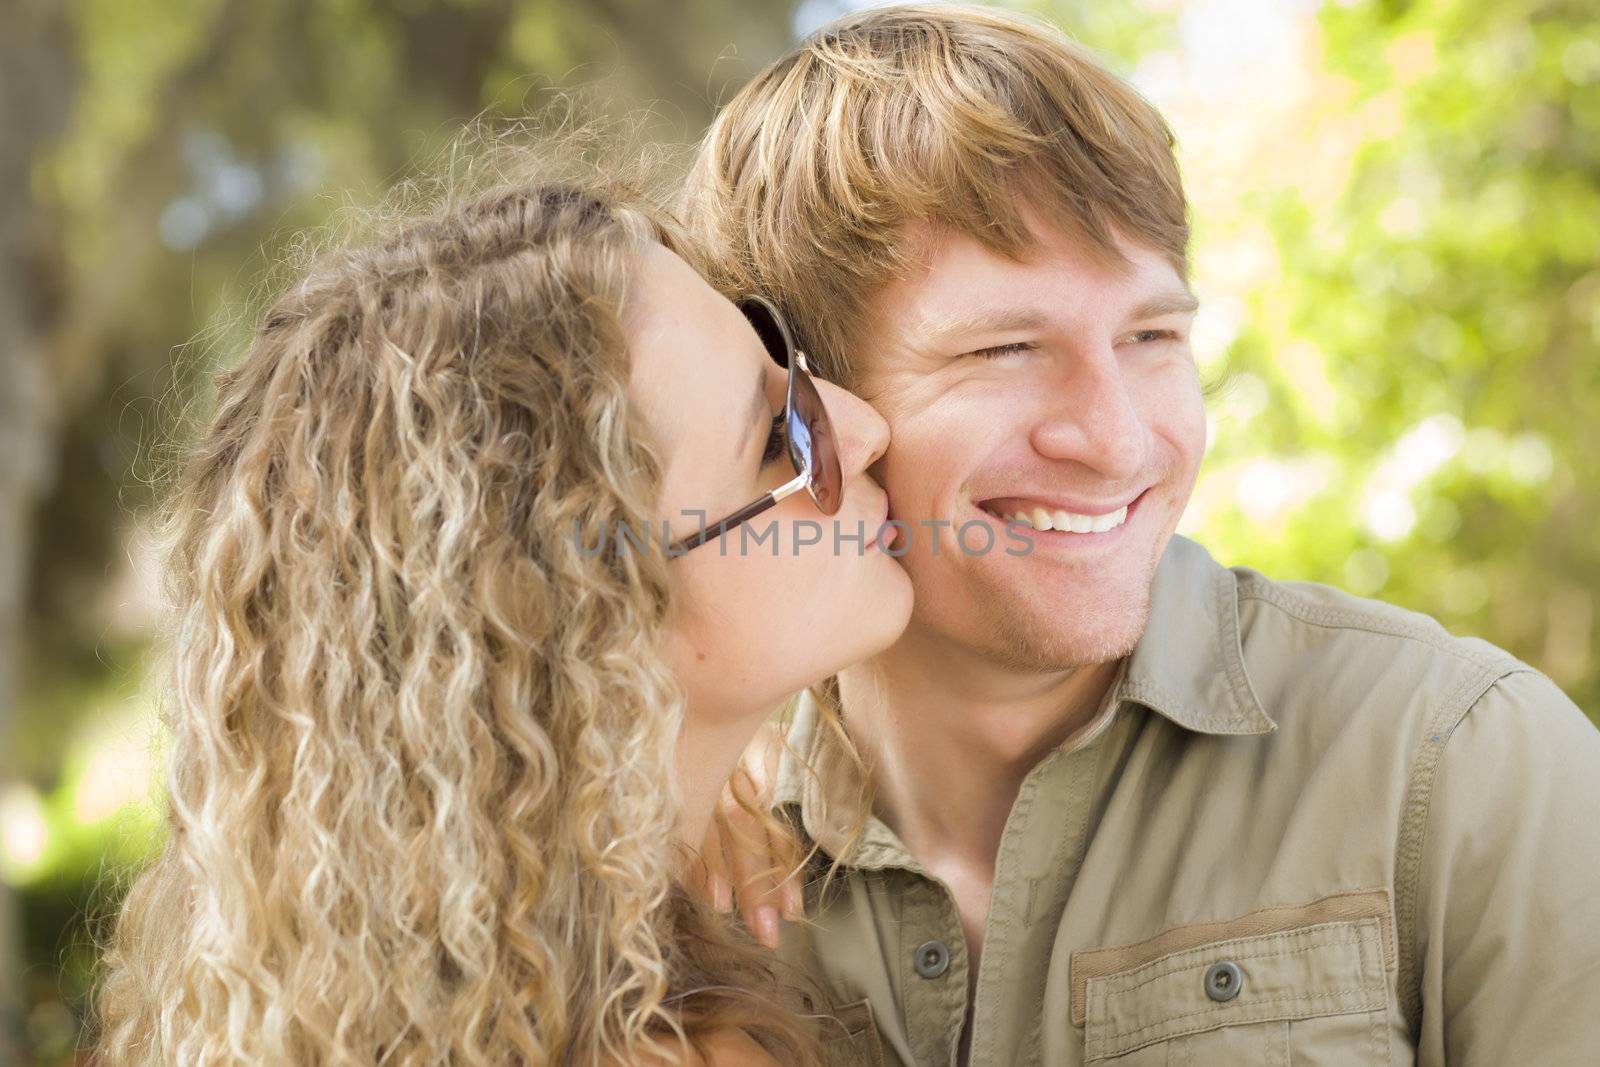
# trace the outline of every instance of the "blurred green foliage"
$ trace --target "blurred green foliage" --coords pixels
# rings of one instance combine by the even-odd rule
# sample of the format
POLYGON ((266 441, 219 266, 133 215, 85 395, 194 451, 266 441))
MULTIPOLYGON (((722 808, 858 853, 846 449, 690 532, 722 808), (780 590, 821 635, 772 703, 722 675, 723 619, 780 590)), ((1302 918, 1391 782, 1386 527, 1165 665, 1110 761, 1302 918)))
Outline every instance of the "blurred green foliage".
MULTIPOLYGON (((15 777, 43 838, 35 854, 0 866, 23 906, 28 1041, 40 1063, 72 1062, 93 956, 86 919, 115 905, 101 872, 124 867, 149 849, 159 801, 120 810, 106 780, 144 757, 139 726, 152 716, 148 646, 156 616, 135 531, 169 457, 160 449, 215 360, 231 354, 239 309, 299 229, 320 224, 345 203, 367 204, 476 115, 535 111, 556 88, 604 79, 615 108, 652 104, 651 132, 687 142, 747 75, 846 4, 685 0, 81 0, 36 8, 41 90, 69 101, 66 125, 28 151, 27 198, 37 229, 26 278, 48 377, 50 479, 34 503, 21 679, 0 773, 15 777)), ((1311 24, 1319 90, 1259 157, 1232 161, 1220 133, 1255 121, 1253 109, 1178 128, 1188 173, 1219 173, 1228 199, 1197 202, 1197 284, 1236 320, 1206 371, 1222 383, 1192 531, 1220 557, 1283 577, 1326 581, 1404 604, 1506 646, 1554 676, 1591 714, 1600 709, 1600 640, 1594 628, 1600 462, 1600 24, 1579 0, 1357 0, 1323 5, 1311 24), (1205 264, 1243 232, 1270 246, 1271 270, 1210 278, 1205 264), (1337 142, 1337 173, 1308 176, 1303 156, 1337 142)), ((1015 5, 1049 16, 1132 75, 1182 45, 1197 11, 1224 18, 1250 6, 1206 0, 1033 0, 1015 5)))
MULTIPOLYGON (((1485 636, 1551 674, 1592 715, 1600 710, 1600 662, 1594 596, 1600 568, 1600 256, 1600 25, 1587 2, 1445 0, 1326 5, 1320 15, 1328 70, 1351 83, 1345 114, 1371 107, 1393 116, 1387 131, 1362 142, 1332 210, 1313 211, 1296 186, 1264 186, 1241 212, 1266 218, 1278 252, 1282 277, 1251 294, 1249 323, 1230 351, 1229 370, 1265 387, 1258 411, 1217 442, 1209 461, 1215 466, 1263 457, 1320 486, 1280 522, 1262 526, 1242 507, 1212 515, 1201 535, 1225 556, 1279 576, 1329 581, 1435 615, 1454 631, 1485 636)), ((1303 132, 1309 140, 1328 133, 1314 124, 1303 132)))

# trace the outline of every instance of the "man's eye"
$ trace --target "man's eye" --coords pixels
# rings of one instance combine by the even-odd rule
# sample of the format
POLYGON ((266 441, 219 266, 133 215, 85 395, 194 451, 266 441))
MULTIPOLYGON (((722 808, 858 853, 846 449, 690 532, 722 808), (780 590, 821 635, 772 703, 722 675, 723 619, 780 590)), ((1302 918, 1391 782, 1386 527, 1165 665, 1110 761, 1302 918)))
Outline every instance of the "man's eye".
POLYGON ((786 421, 784 413, 774 416, 764 451, 762 461, 762 467, 772 464, 784 454, 786 421))
POLYGON ((1027 342, 1016 342, 977 350, 968 354, 980 358, 991 359, 1032 350, 1037 346, 1027 342))
MULTIPOLYGON (((1028 342, 1015 342, 971 351, 968 355, 986 359, 994 359, 1014 354, 1035 350, 1038 345, 1028 342)), ((1176 341, 1181 339, 1179 333, 1172 330, 1150 329, 1136 332, 1130 339, 1137 343, 1154 343, 1168 341, 1176 341)))

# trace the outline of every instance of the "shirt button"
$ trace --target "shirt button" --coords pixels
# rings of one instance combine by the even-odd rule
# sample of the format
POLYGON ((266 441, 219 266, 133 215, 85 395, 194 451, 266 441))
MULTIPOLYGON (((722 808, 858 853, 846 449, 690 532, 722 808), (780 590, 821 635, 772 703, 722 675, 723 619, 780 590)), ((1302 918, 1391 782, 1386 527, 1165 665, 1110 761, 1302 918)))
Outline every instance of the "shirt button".
POLYGON ((949 948, 942 940, 929 940, 919 945, 914 951, 914 966, 917 973, 924 979, 935 979, 944 974, 949 966, 949 948))
POLYGON ((1242 986, 1243 976, 1237 964, 1231 961, 1221 961, 1211 965, 1204 974, 1204 986, 1207 996, 1214 1001, 1223 1002, 1230 1000, 1237 996, 1242 986))

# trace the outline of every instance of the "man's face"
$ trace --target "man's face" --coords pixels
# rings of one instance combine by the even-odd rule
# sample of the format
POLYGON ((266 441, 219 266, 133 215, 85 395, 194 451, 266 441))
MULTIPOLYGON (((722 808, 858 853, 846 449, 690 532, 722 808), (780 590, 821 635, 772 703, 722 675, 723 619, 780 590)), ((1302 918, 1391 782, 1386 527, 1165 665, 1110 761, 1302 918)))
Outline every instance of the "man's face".
POLYGON ((1188 338, 1195 304, 1185 282, 1162 255, 1122 241, 1132 268, 1120 270, 1097 263, 1077 240, 1033 220, 1036 248, 1018 263, 961 234, 926 232, 932 251, 924 271, 890 283, 873 301, 858 354, 859 392, 883 414, 891 430, 890 448, 873 472, 888 491, 892 516, 913 527, 903 562, 912 577, 916 600, 910 633, 945 640, 1021 669, 1050 670, 1108 661, 1129 652, 1145 628, 1153 573, 1191 492, 1205 445, 1204 408, 1188 338), (1055 528, 1014 531, 1034 543, 1028 555, 1007 554, 1024 546, 1005 526, 1018 512, 1055 528), (967 528, 964 552, 954 532, 969 522, 991 526, 994 547, 979 553, 988 538, 978 525, 967 528), (933 530, 923 520, 946 520, 935 555, 933 530))

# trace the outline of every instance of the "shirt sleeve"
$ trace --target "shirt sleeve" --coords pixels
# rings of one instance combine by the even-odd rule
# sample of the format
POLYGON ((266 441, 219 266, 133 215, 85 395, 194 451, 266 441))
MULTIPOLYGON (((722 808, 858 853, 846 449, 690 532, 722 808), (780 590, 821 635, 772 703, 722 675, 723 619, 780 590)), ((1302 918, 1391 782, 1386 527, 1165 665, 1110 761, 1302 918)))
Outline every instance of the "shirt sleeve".
POLYGON ((1414 933, 1422 998, 1418 1064, 1424 1067, 1590 1063, 1600 1047, 1600 732, 1552 681, 1533 671, 1518 671, 1499 680, 1471 708, 1444 744, 1426 817, 1414 933))

